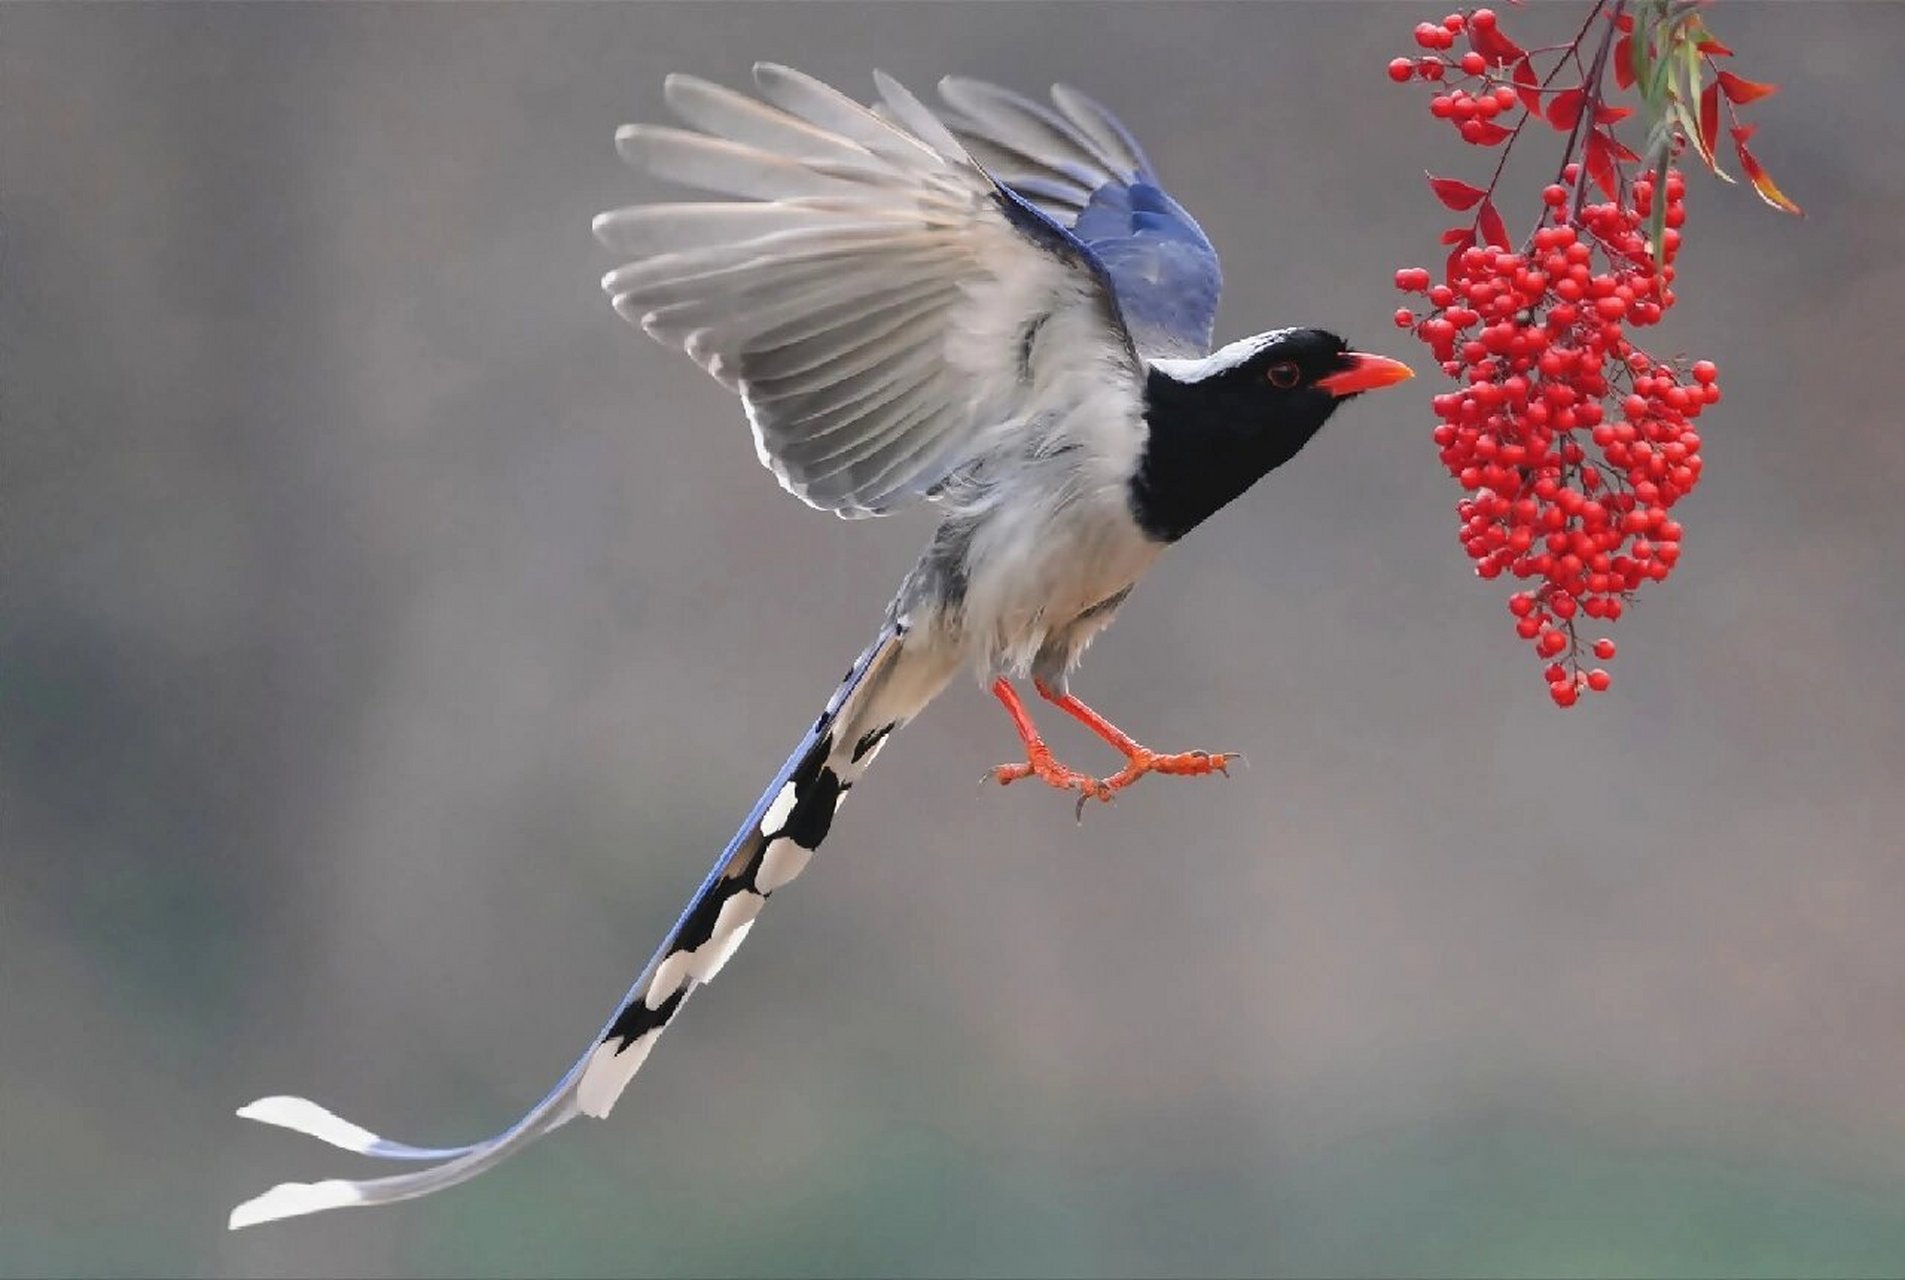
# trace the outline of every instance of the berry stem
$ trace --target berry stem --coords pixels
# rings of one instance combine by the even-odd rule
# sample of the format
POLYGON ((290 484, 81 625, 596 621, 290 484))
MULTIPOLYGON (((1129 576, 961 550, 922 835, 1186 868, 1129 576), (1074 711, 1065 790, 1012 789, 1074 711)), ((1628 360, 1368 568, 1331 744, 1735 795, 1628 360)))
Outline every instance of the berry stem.
MULTIPOLYGON (((1573 154, 1584 124, 1591 135, 1603 102, 1603 85, 1606 63, 1612 47, 1626 0, 1614 0, 1612 10, 1607 15, 1601 41, 1583 83, 1583 101, 1564 153, 1563 168, 1573 154)), ((1578 166, 1574 189, 1568 208, 1568 222, 1578 224, 1584 203, 1589 176, 1589 167, 1584 156, 1578 166)), ((1600 12, 1605 0, 1596 5, 1594 13, 1600 12)))
MULTIPOLYGON (((1559 51, 1564 53, 1534 90, 1538 94, 1566 92, 1550 87, 1572 59, 1577 67, 1581 66, 1579 54, 1580 44, 1606 7, 1608 0, 1596 0, 1583 23, 1571 39, 1564 43, 1527 50, 1528 55, 1559 51)), ((1615 0, 1614 11, 1607 18, 1607 32, 1597 53, 1592 74, 1594 84, 1592 108, 1584 98, 1582 116, 1577 118, 1564 151, 1556 182, 1561 182, 1576 145, 1582 119, 1600 103, 1599 81, 1612 41, 1614 26, 1627 0, 1615 0)), ((1485 187, 1488 202, 1492 203, 1507 161, 1523 130, 1537 112, 1523 112, 1501 147, 1497 163, 1485 187)), ((1582 197, 1581 184, 1577 181, 1569 221, 1577 223, 1582 197)), ((1579 177, 1586 175, 1584 165, 1579 177)), ((1475 225, 1479 225, 1479 207, 1475 225)))

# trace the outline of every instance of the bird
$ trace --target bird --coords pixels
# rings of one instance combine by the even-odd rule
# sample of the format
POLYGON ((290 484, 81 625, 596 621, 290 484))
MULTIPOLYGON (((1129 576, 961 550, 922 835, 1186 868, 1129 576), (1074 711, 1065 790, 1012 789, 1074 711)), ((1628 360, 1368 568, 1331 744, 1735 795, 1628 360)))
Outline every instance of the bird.
POLYGON ((232 1210, 230 1227, 427 1195, 470 1180, 576 1116, 605 1117, 694 991, 721 972, 772 895, 798 877, 830 830, 837 809, 896 732, 966 669, 1007 709, 1025 756, 987 775, 1001 784, 1036 778, 1083 805, 1108 800, 1148 774, 1195 776, 1227 771, 1229 752, 1153 752, 1073 695, 1067 681, 1077 662, 1163 552, 1297 453, 1349 399, 1410 378, 1409 368, 1317 328, 1275 328, 1212 348, 1222 279, 1217 254, 1199 224, 1164 188, 1143 148, 1110 111, 1074 88, 1053 86, 1048 105, 980 80, 947 76, 932 109, 883 72, 870 106, 785 65, 755 65, 752 95, 681 73, 665 79, 665 99, 681 125, 623 125, 615 145, 629 163, 721 199, 640 204, 596 217, 595 236, 627 260, 602 281, 615 310, 664 345, 681 350, 741 401, 760 463, 807 505, 854 519, 932 503, 943 516, 866 647, 766 788, 606 1025, 555 1088, 504 1132, 464 1147, 425 1148, 387 1140, 302 1097, 262 1097, 237 1113, 366 1156, 428 1167, 375 1179, 282 1183, 232 1210), (1014 685, 1029 680, 1035 693, 1109 743, 1124 765, 1105 777, 1058 762, 1014 685))

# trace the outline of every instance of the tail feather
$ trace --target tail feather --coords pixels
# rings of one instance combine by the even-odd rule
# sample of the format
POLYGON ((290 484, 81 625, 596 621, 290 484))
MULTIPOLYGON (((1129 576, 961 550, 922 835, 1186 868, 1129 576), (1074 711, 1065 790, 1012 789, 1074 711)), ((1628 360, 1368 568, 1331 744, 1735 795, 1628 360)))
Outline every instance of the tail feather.
POLYGON ((695 988, 713 978, 741 944, 769 895, 796 878, 827 834, 837 808, 898 721, 872 714, 868 704, 900 651, 903 628, 890 624, 854 664, 817 721, 777 774, 596 1040, 547 1095, 508 1129, 484 1141, 456 1148, 421 1148, 383 1138, 306 1099, 286 1096, 264 1097, 238 1110, 239 1116, 299 1132, 357 1154, 390 1160, 435 1162, 429 1169, 367 1180, 284 1183, 234 1208, 230 1229, 335 1208, 389 1203, 430 1194, 473 1178, 580 1114, 605 1117, 695 988))

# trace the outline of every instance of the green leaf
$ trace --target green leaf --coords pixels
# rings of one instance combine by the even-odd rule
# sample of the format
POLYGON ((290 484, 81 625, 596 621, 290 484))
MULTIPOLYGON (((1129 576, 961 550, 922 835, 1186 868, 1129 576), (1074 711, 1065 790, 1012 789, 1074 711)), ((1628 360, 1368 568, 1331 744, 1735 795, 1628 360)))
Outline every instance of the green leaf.
POLYGON ((1699 12, 1704 6, 1706 0, 1677 0, 1669 6, 1665 21, 1670 28, 1682 28, 1691 21, 1697 23, 1699 19, 1699 12))
POLYGON ((1664 235, 1667 206, 1666 191, 1667 176, 1671 158, 1670 152, 1663 152, 1654 166, 1653 185, 1654 194, 1648 233, 1656 274, 1664 270, 1664 235))
POLYGON ((1651 103, 1658 105, 1668 89, 1671 74, 1677 63, 1668 50, 1662 50, 1655 55, 1650 70, 1645 99, 1651 103))
POLYGON ((1628 48, 1633 82, 1641 86, 1644 96, 1651 83, 1651 72, 1649 50, 1649 42, 1642 33, 1637 32, 1635 36, 1628 38, 1628 48))
POLYGON ((1686 101, 1691 104, 1698 100, 1702 79, 1704 59, 1695 42, 1679 37, 1676 47, 1681 56, 1681 61, 1684 68, 1688 90, 1686 101))
POLYGON ((1676 59, 1686 74, 1687 86, 1684 95, 1676 89, 1674 99, 1674 114, 1702 160, 1713 174, 1730 184, 1736 181, 1718 165, 1711 132, 1704 128, 1695 113, 1695 104, 1700 103, 1704 64, 1704 59, 1695 43, 1690 41, 1678 46, 1682 56, 1676 59))
POLYGON ((1654 122, 1643 150, 1644 163, 1650 167, 1668 162, 1671 158, 1671 148, 1675 118, 1669 110, 1661 114, 1654 122))
POLYGON ((1672 105, 1673 116, 1703 161, 1715 175, 1730 183, 1735 181, 1717 166, 1717 158, 1706 148, 1698 124, 1686 102, 1676 96, 1672 105))

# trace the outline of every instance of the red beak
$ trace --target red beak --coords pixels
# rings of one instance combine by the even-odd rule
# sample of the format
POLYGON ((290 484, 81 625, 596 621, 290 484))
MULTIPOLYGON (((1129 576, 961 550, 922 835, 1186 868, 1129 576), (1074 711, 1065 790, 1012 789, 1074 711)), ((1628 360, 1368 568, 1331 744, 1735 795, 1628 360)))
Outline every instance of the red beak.
POLYGON ((1349 367, 1319 379, 1317 385, 1339 398, 1397 384, 1414 376, 1412 369, 1399 361, 1382 356, 1359 352, 1348 352, 1341 358, 1350 362, 1349 367))

